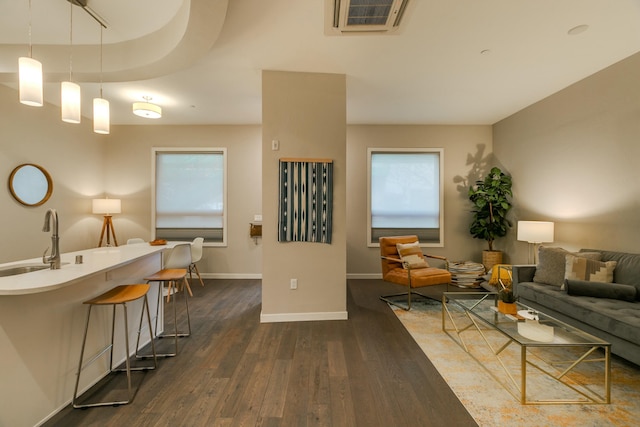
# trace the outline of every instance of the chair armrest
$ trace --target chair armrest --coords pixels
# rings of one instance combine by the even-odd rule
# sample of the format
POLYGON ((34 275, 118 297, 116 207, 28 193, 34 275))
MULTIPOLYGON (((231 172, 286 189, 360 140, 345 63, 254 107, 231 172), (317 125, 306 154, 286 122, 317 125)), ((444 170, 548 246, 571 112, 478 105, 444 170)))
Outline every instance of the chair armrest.
POLYGON ((409 263, 398 258, 396 258, 385 256, 381 256, 381 259, 385 259, 386 260, 395 262, 400 263, 403 267, 403 268, 407 270, 410 275, 411 267, 411 266, 409 263))
POLYGON ((447 258, 443 256, 424 254, 423 255, 428 258, 437 259, 443 261, 445 265, 445 269, 448 270, 449 270, 449 262, 447 258))
POLYGON ((381 259, 383 259, 400 263, 402 264, 404 262, 401 259, 397 258, 390 257, 386 256, 381 256, 381 259))

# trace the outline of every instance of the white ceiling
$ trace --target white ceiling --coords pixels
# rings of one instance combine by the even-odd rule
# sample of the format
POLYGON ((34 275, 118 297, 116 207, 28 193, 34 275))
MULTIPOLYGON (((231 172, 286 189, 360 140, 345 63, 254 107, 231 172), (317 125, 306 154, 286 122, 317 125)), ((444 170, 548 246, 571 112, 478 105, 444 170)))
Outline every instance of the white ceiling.
MULTIPOLYGON (((112 124, 259 124, 261 120, 261 69, 347 74, 347 123, 371 124, 491 124, 640 50, 640 0, 411 0, 400 31, 393 35, 327 36, 324 29, 325 0, 88 0, 88 5, 107 21, 108 27, 104 32, 103 67, 104 97, 110 100, 112 124), (148 94, 164 109, 160 120, 143 119, 131 114, 131 103, 148 94), (568 30, 584 23, 590 27, 582 34, 568 35, 568 30)), ((70 4, 65 0, 31 0, 33 56, 44 64, 46 102, 59 105, 59 82, 69 77, 70 53, 74 80, 80 82, 83 92, 83 115, 90 121, 91 99, 99 94, 100 31, 97 22, 75 5, 73 13, 73 45, 70 49, 70 4)), ((0 0, 0 83, 17 88, 17 57, 28 54, 28 0, 0 0)))

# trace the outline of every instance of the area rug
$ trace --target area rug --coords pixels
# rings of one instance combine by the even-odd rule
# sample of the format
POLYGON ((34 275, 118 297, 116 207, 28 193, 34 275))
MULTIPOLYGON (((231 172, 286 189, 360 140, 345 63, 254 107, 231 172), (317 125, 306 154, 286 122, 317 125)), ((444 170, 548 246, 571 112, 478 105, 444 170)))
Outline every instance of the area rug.
MULTIPOLYGON (((478 333, 467 333, 464 339, 477 359, 472 358, 453 338, 442 330, 442 316, 441 303, 434 301, 414 302, 410 312, 391 306, 397 316, 472 416, 480 426, 510 425, 517 426, 637 426, 640 422, 640 368, 612 357, 611 404, 583 404, 521 405, 516 397, 494 378, 500 371, 500 366, 489 366, 495 359, 488 350, 486 361, 476 350, 485 345, 478 333), (490 375, 487 369, 495 375, 490 375)), ((549 380, 527 375, 528 394, 543 393, 554 397, 554 387, 558 387, 558 397, 562 399, 567 388, 544 382, 549 380)), ((519 347, 513 345, 505 351, 514 351, 513 356, 518 364, 519 347)), ((508 363, 509 357, 505 352, 504 360, 508 363)))

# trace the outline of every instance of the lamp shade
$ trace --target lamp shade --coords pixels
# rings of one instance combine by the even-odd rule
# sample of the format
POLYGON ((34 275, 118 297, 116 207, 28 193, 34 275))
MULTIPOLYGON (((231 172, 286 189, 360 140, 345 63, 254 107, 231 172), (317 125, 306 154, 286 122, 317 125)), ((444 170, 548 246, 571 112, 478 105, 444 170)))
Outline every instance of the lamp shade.
POLYGON ((148 118, 156 119, 162 117, 162 110, 160 106, 147 102, 134 102, 132 108, 134 114, 141 117, 148 118))
POLYGON ((42 64, 38 61, 29 57, 19 57, 19 91, 20 103, 31 106, 43 106, 43 87, 42 64))
POLYGON ((121 213, 121 199, 106 199, 93 199, 92 204, 92 212, 95 214, 103 214, 108 215, 113 214, 117 214, 121 213))
POLYGON ((517 226, 517 240, 532 243, 553 242, 554 238, 554 222, 538 221, 518 221, 517 226))
POLYGON ((80 123, 81 119, 81 97, 80 86, 75 83, 66 81, 61 83, 61 106, 62 120, 69 123, 80 123))
POLYGON ((95 133, 102 134, 110 134, 110 116, 109 101, 105 99, 101 98, 93 98, 93 112, 94 116, 93 121, 93 128, 95 133))

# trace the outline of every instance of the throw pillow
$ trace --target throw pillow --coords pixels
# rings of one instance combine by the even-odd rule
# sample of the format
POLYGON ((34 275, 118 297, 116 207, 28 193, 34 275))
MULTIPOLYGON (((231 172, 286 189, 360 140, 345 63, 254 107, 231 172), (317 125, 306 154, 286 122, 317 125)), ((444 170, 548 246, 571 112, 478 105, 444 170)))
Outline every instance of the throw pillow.
POLYGON ((634 303, 636 296, 636 288, 631 285, 612 283, 592 282, 586 281, 565 279, 565 289, 570 296, 587 296, 601 298, 605 298, 629 301, 634 303))
POLYGON ((511 275, 510 276, 511 265, 505 264, 497 264, 492 267, 491 272, 491 276, 489 280, 489 285, 495 286, 499 286, 499 279, 502 279, 503 284, 508 287, 510 287, 512 282, 511 275))
POLYGON ((411 269, 422 268, 430 267, 429 266, 422 252, 418 242, 404 244, 400 243, 397 244, 397 250, 400 257, 403 262, 403 266, 406 270, 408 264, 411 269))
POLYGON ((565 270, 565 279, 589 281, 608 283, 613 282, 613 275, 617 262, 615 261, 602 262, 568 254, 566 255, 565 270))
POLYGON ((534 276, 533 281, 539 283, 551 285, 559 287, 563 286, 566 264, 565 256, 569 254, 590 259, 600 260, 602 256, 600 252, 589 252, 573 253, 558 247, 550 247, 540 246, 538 253, 538 262, 534 276))

